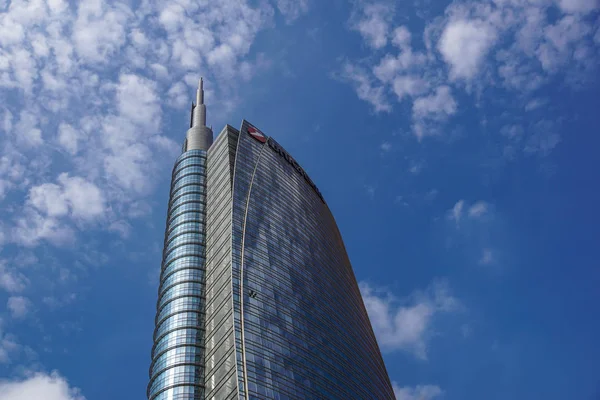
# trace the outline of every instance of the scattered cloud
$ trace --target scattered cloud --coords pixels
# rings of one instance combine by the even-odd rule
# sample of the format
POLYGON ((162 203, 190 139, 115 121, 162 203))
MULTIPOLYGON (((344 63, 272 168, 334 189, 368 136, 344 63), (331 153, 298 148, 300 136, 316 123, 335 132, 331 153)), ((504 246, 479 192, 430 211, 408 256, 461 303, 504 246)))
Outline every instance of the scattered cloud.
POLYGON ((381 289, 375 288, 364 282, 360 284, 362 296, 379 343, 384 351, 404 350, 413 354, 418 358, 423 360, 427 359, 427 344, 433 332, 434 319, 440 314, 454 312, 460 309, 461 305, 458 299, 451 295, 448 285, 442 280, 434 283, 424 291, 418 291, 414 293, 404 302, 399 301, 389 292, 381 289))
POLYGON ((458 20, 456 21, 450 21, 445 28, 439 42, 439 50, 447 64, 450 66, 450 79, 471 79, 476 75, 482 63, 490 48, 494 43, 496 39, 496 34, 491 26, 480 20, 458 20))
POLYGON ((380 145, 380 149, 384 152, 388 152, 390 151, 392 147, 391 143, 388 142, 384 142, 380 145))
POLYGON ((534 154, 547 155, 562 141, 560 136, 557 132, 551 131, 547 131, 539 130, 534 133, 530 135, 524 146, 523 152, 529 154, 534 154))
POLYGON ((16 244, 35 246, 44 241, 59 245, 72 242, 76 236, 73 224, 116 232, 124 238, 129 220, 145 215, 151 210, 146 200, 158 183, 152 177, 181 146, 163 133, 165 107, 182 109, 186 105, 201 73, 209 82, 206 94, 214 108, 230 108, 236 98, 237 80, 248 80, 264 60, 250 55, 250 48, 258 32, 272 26, 275 6, 290 22, 307 11, 309 1, 274 0, 272 5, 267 2, 228 0, 208 4, 176 0, 169 2, 102 2, 87 0, 71 3, 61 0, 46 2, 8 2, 0 14, 0 97, 0 130, 7 134, 0 136, 0 199, 9 199, 16 218, 4 231, 13 233, 9 239, 16 244), (49 176, 58 178, 49 184, 49 176), (165 92, 167 101, 160 99, 165 92))
POLYGON ((413 111, 414 131, 416 136, 420 139, 429 134, 435 133, 435 130, 428 130, 427 123, 434 121, 444 121, 450 116, 456 113, 457 109, 457 104, 452 95, 450 87, 446 86, 437 87, 434 93, 430 95, 421 97, 416 99, 413 104, 413 111))
POLYGON ((463 324, 461 327, 461 331, 462 335, 464 338, 468 338, 472 333, 472 329, 470 325, 468 324, 463 324))
POLYGON ((447 212, 448 219, 454 221, 457 227, 460 225, 461 220, 463 217, 465 207, 469 207, 466 212, 469 218, 475 219, 479 219, 486 215, 489 209, 489 204, 483 201, 478 201, 468 206, 465 205, 465 200, 461 200, 457 201, 453 207, 447 212))
POLYGON ((29 207, 16 220, 13 230, 12 241, 23 246, 30 247, 36 246, 41 240, 45 240, 50 243, 57 246, 64 246, 73 243, 75 239, 75 234, 72 228, 56 218, 46 216, 29 207))
MULTIPOLYGON (((7 364, 11 362, 11 357, 17 354, 21 351, 22 347, 17 341, 15 336, 11 334, 7 334, 3 332, 0 324, 0 364, 7 364)), ((0 396, 2 396, 3 391, 0 391, 0 396)), ((0 388, 2 387, 0 383, 0 388)), ((0 319, 0 323, 2 322, 0 319)), ((9 400, 9 398, 6 399, 9 400)))
POLYGON ((28 283, 28 279, 21 273, 17 271, 12 268, 9 269, 4 261, 0 260, 0 287, 10 293, 17 293, 23 291, 26 287, 28 283))
POLYGON ((124 220, 119 220, 121 221, 116 221, 110 224, 109 229, 111 231, 117 232, 121 238, 125 239, 129 237, 131 232, 132 228, 130 224, 124 220))
POLYGON ((39 373, 22 380, 16 380, 12 381, 4 380, 0 380, 0 400, 28 400, 33 399, 56 400, 86 400, 78 389, 70 387, 67 381, 57 373, 55 372, 50 375, 39 373))
POLYGON ((444 118, 455 113, 456 111, 457 105, 451 94, 451 89, 447 86, 441 86, 436 89, 434 94, 416 99, 413 105, 413 113, 415 117, 420 118, 430 117, 431 118, 444 118))
POLYGON ((46 240, 53 244, 61 245, 73 242, 75 230, 70 221, 79 225, 92 223, 102 218, 106 210, 104 195, 99 187, 81 177, 71 177, 68 173, 63 173, 58 176, 56 183, 44 183, 30 188, 25 207, 15 220, 15 225, 13 229, 12 241, 25 246, 36 246, 40 240, 46 240))
POLYGON ((600 6, 597 0, 557 0, 560 7, 564 12, 573 13, 588 13, 594 10, 599 8, 600 6))
POLYGON ((434 93, 429 96, 418 97, 413 104, 413 116, 417 119, 424 118, 443 119, 455 113, 457 105, 448 86, 441 86, 436 88, 434 93))
POLYGON ((66 173, 61 173, 57 180, 58 184, 48 183, 39 185, 31 188, 29 192, 29 203, 36 209, 43 214, 49 217, 58 217, 69 216, 75 219, 92 220, 101 216, 105 210, 105 201, 102 193, 97 186, 80 177, 71 177, 66 173))
POLYGON ((400 26, 393 30, 392 37, 392 43, 393 45, 402 49, 409 49, 411 45, 411 41, 412 37, 411 33, 406 26, 400 26))
POLYGON ((10 312, 12 317, 16 319, 21 319, 25 317, 30 311, 32 305, 30 300, 25 297, 21 296, 12 296, 8 298, 7 307, 10 312))
POLYGON ((299 17, 307 12, 309 7, 309 3, 308 0, 276 0, 276 4, 279 11, 285 18, 288 23, 294 22, 299 17))
POLYGON ((424 163, 422 162, 416 162, 412 161, 410 166, 409 168, 409 172, 414 175, 416 175, 420 173, 424 167, 424 163))
POLYGON ((414 387, 399 387, 397 383, 393 381, 393 387, 396 398, 396 400, 433 400, 441 397, 444 393, 439 386, 435 385, 421 385, 414 387))
POLYGON ((484 248, 482 251, 482 254, 480 259, 479 262, 481 265, 488 265, 494 262, 494 258, 492 250, 488 248, 484 248))
POLYGON ((368 102, 373 106, 376 113, 383 112, 387 112, 391 111, 391 106, 386 98, 383 86, 376 84, 365 70, 349 63, 346 63, 343 68, 341 79, 351 83, 355 87, 358 97, 363 100, 368 102))
POLYGON ((369 185, 365 185, 365 190, 368 196, 371 200, 374 198, 376 189, 374 186, 369 185))
MULTIPOLYGON (((600 60, 599 44, 600 32, 596 27, 596 12, 600 7, 596 0, 484 1, 451 2, 438 18, 429 18, 422 32, 411 31, 406 25, 395 25, 393 8, 388 1, 357 1, 350 19, 352 29, 360 32, 363 40, 369 47, 370 54, 359 61, 346 60, 341 69, 361 72, 348 81, 354 86, 359 98, 369 103, 376 112, 391 112, 395 106, 394 99, 399 103, 409 102, 412 108, 413 132, 418 139, 439 134, 461 108, 476 102, 479 106, 493 103, 492 97, 481 96, 493 90, 506 94, 516 94, 522 105, 521 110, 531 111, 545 100, 535 96, 535 91, 548 82, 562 81, 576 89, 593 76, 600 60), (549 18, 549 9, 556 13, 557 18, 549 18)), ((560 140, 557 134, 530 138, 519 143, 520 148, 535 149, 536 154, 547 154, 560 140)), ((505 138, 513 149, 516 144, 505 138)))
POLYGON ((462 217, 462 215, 464 204, 464 200, 459 200, 448 213, 448 218, 455 221, 457 226, 458 226, 462 217))
POLYGON ((437 189, 430 189, 425 195, 424 200, 428 203, 430 203, 435 200, 436 197, 438 196, 439 192, 437 189))
POLYGON ((488 210, 488 205, 487 203, 482 201, 478 201, 469 207, 468 213, 469 217, 474 218, 479 218, 485 215, 488 210))
POLYGON ((371 47, 375 49, 379 49, 383 47, 388 43, 388 39, 391 19, 393 16, 393 6, 387 2, 371 2, 363 5, 358 12, 358 16, 355 17, 356 21, 352 24, 352 28, 360 33, 366 43, 371 47))
POLYGON ((395 204, 399 204, 405 206, 409 206, 409 204, 406 200, 404 196, 400 195, 399 195, 395 197, 394 202, 395 204))
POLYGON ((33 113, 27 110, 22 110, 20 113, 20 117, 15 126, 15 130, 16 142, 24 146, 37 147, 43 144, 42 132, 39 128, 39 121, 37 116, 33 113))
POLYGON ((59 297, 53 296, 46 296, 42 298, 42 302, 51 309, 56 309, 65 306, 74 302, 77 298, 77 293, 67 293, 59 297))
POLYGON ((57 140, 59 145, 66 151, 70 154, 73 155, 77 154, 85 137, 71 125, 67 123, 60 123, 58 127, 58 131, 57 140))
POLYGON ((446 230, 445 245, 447 249, 454 248, 466 257, 466 264, 485 266, 488 272, 501 273, 507 266, 507 255, 511 252, 506 252, 510 247, 510 236, 507 231, 507 226, 492 204, 482 201, 470 203, 464 200, 460 200, 446 212, 448 226, 446 230))
MULTIPOLYGON (((436 188, 425 191, 413 191, 406 194, 396 196, 393 203, 413 208, 425 206, 430 206, 434 202, 440 192, 436 188)), ((422 164, 415 164, 418 165, 418 171, 415 171, 414 165, 409 168, 409 172, 413 174, 418 175, 420 171, 423 166, 422 164)))

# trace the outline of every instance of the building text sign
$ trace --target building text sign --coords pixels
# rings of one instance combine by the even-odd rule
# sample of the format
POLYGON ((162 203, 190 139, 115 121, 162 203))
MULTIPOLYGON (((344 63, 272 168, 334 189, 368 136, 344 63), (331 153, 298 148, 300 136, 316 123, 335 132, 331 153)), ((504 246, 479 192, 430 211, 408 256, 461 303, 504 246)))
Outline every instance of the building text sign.
POLYGON ((293 157, 288 153, 276 142, 270 137, 267 139, 267 143, 271 149, 272 149, 285 159, 288 163, 292 165, 296 171, 302 175, 306 181, 314 190, 322 201, 325 202, 323 197, 321 193, 317 187, 314 183, 299 164, 295 161, 293 157))

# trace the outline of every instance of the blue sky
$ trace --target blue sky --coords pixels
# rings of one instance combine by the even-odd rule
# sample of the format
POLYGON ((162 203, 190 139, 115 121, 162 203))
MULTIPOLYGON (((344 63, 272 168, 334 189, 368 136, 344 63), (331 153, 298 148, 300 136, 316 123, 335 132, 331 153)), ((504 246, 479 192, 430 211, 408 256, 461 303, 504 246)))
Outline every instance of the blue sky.
POLYGON ((599 255, 600 222, 597 155, 599 116, 600 6, 597 0, 500 0, 464 1, 311 0, 131 1, 0 0, 0 400, 144 399, 146 385, 170 171, 185 134, 190 103, 200 74, 206 79, 209 120, 217 133, 226 122, 237 126, 244 117, 277 139, 302 165, 322 192, 340 225, 398 400, 556 399, 593 400, 600 396, 599 255))

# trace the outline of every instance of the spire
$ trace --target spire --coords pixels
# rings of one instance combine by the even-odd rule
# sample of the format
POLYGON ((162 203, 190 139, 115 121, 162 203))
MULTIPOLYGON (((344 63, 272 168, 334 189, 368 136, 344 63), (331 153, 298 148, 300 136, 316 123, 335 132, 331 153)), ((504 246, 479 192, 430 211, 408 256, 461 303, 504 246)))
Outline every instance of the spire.
POLYGON ((203 80, 201 77, 200 79, 196 95, 196 105, 193 109, 192 114, 192 127, 197 126, 202 126, 202 127, 206 126, 206 107, 204 104, 204 99, 203 80))
POLYGON ((203 78, 201 77, 199 81, 199 83, 196 96, 196 104, 201 105, 199 104, 204 104, 204 99, 203 82, 203 78))
POLYGON ((212 126, 211 128, 206 126, 206 106, 204 103, 203 79, 200 78, 196 94, 196 104, 192 103, 190 128, 186 135, 186 143, 184 146, 184 151, 196 149, 208 150, 213 140, 212 126))

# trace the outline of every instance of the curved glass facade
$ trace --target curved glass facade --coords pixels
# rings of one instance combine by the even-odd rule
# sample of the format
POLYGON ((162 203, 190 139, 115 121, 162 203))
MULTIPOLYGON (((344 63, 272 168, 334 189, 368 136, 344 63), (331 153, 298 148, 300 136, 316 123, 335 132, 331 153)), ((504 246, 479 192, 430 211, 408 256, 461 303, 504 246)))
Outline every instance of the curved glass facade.
POLYGON ((243 122, 236 154, 233 199, 233 277, 239 276, 239 291, 234 284, 234 294, 240 294, 235 310, 242 316, 234 329, 240 334, 238 350, 241 354, 241 380, 244 391, 240 397, 251 399, 394 399, 393 391, 374 335, 340 234, 332 214, 315 186, 295 160, 271 138, 264 143, 247 134, 252 125, 243 122))
POLYGON ((227 126, 208 150, 188 150, 179 157, 173 170, 156 315, 148 396, 149 400, 354 399, 394 399, 393 391, 337 225, 320 192, 298 163, 277 143, 244 120, 240 130, 227 126))
POLYGON ((190 150, 182 154, 176 162, 173 171, 164 247, 156 317, 150 374, 147 396, 151 400, 198 400, 204 398, 204 300, 205 250, 206 158, 206 150, 190 150))

